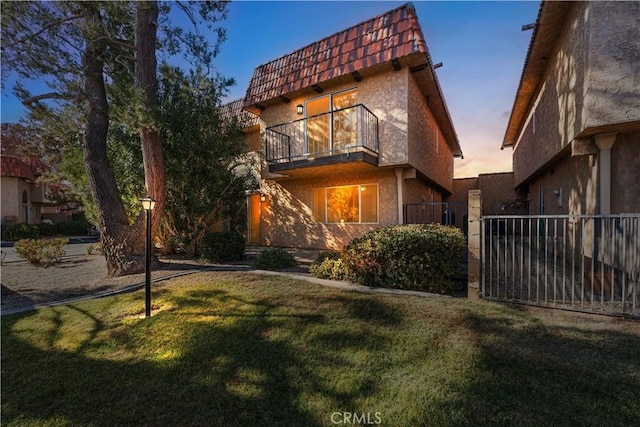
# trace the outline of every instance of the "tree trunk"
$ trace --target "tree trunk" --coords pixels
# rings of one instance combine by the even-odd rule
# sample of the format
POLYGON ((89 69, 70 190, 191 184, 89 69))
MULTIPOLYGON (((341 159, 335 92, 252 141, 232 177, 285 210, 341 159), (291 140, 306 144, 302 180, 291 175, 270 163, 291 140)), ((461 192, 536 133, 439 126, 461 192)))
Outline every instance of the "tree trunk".
MULTIPOLYGON (((99 226, 109 275, 122 275, 140 272, 144 270, 144 256, 143 221, 136 221, 135 226, 130 226, 118 191, 115 177, 107 157, 107 134, 109 126, 109 111, 103 74, 104 46, 94 37, 88 37, 87 46, 82 58, 83 66, 84 91, 88 101, 88 111, 84 137, 83 154, 91 191, 99 214, 99 226), (134 227, 138 232, 131 232, 134 227)), ((89 13, 88 21, 98 29, 102 24, 99 11, 90 3, 85 5, 89 13)))
POLYGON ((143 109, 147 114, 147 122, 141 124, 140 136, 145 177, 145 186, 148 195, 155 199, 156 204, 152 214, 152 235, 155 235, 161 223, 165 202, 165 180, 162 145, 162 137, 159 130, 159 112, 157 94, 157 64, 156 55, 158 16, 158 5, 156 1, 141 1, 136 4, 136 31, 135 38, 136 86, 139 92, 143 109))

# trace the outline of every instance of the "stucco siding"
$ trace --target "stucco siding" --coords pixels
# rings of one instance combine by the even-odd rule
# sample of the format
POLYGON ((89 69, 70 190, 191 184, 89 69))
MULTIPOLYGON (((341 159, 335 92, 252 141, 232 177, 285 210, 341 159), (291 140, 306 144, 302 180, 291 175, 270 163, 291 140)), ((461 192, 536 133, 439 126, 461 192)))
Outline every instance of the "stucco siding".
POLYGON ((482 203, 482 215, 488 215, 527 214, 525 196, 514 189, 513 182, 514 177, 513 173, 493 173, 491 174, 480 174, 478 180, 478 187, 481 191, 482 203))
POLYGON ((513 163, 516 185, 521 184, 555 156, 585 128, 584 99, 587 85, 586 68, 588 53, 588 42, 587 21, 589 17, 589 5, 585 3, 576 3, 570 12, 563 31, 554 50, 532 106, 524 130, 517 142, 513 156, 513 163))
POLYGON ((408 144, 408 163, 430 179, 448 191, 453 192, 453 154, 450 148, 414 78, 410 77, 408 81, 408 119, 409 123, 408 144))
POLYGON ((1 207, 3 225, 8 219, 12 222, 21 222, 21 193, 19 190, 19 179, 12 177, 2 177, 0 186, 2 206, 1 207))
POLYGON ((340 249, 355 237, 361 236, 366 232, 381 226, 397 223, 397 194, 396 179, 393 170, 386 169, 372 173, 363 173, 346 176, 338 176, 329 174, 325 177, 312 180, 290 180, 269 183, 265 189, 267 200, 262 207, 261 227, 262 231, 261 244, 273 246, 317 248, 322 249, 340 249), (318 188, 348 185, 378 184, 378 224, 341 224, 321 223, 314 221, 312 212, 313 206, 313 189, 318 188))
POLYGON ((616 141, 612 148, 611 157, 612 184, 611 195, 611 213, 640 213, 640 132, 630 132, 628 133, 621 133, 617 135, 616 141))
POLYGON ((442 194, 434 187, 418 179, 412 179, 414 178, 404 180, 403 187, 403 200, 405 204, 428 203, 440 203, 443 201, 442 194))
POLYGON ((624 122, 640 120, 640 1, 602 2, 588 3, 590 44, 589 46, 587 95, 585 99, 586 127, 594 127, 624 122))
POLYGON ((560 214, 597 214, 597 191, 598 186, 597 167, 597 155, 573 157, 566 155, 542 174, 538 175, 529 185, 529 213, 533 215, 545 214, 549 215, 560 214))
POLYGON ((357 174, 346 176, 328 176, 312 180, 292 180, 271 182, 263 189, 267 195, 267 201, 263 204, 261 223, 262 235, 261 244, 273 246, 298 247, 325 249, 340 249, 354 238, 378 227, 397 223, 397 198, 396 179, 393 170, 383 170, 378 172, 357 174), (316 222, 313 218, 313 189, 357 184, 378 184, 378 224, 332 224, 316 222))

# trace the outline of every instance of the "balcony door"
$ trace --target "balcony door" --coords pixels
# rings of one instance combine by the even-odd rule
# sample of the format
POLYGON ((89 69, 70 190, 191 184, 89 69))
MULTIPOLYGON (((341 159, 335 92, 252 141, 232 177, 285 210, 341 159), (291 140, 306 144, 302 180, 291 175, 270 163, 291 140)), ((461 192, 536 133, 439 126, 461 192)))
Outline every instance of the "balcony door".
POLYGON ((306 153, 311 156, 318 155, 329 155, 330 149, 330 130, 331 126, 330 119, 330 103, 330 95, 312 100, 306 102, 306 126, 307 130, 306 137, 307 146, 306 153))
POLYGON ((356 89, 337 93, 306 101, 306 153, 311 156, 324 156, 343 151, 347 147, 357 145, 357 116, 355 108, 347 108, 356 105, 356 89))
POLYGON ((332 150, 340 152, 349 147, 357 145, 357 118, 356 109, 347 107, 353 107, 356 103, 356 89, 338 93, 332 96, 333 118, 333 126, 332 131, 333 135, 332 142, 332 150))

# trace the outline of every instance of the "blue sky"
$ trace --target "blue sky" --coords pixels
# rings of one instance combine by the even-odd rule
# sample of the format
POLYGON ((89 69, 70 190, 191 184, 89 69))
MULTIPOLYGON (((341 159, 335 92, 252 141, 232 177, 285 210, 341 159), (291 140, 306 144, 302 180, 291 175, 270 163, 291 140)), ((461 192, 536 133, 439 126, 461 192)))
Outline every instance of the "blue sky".
MULTIPOLYGON (((522 25, 535 22, 539 5, 538 1, 500 2, 413 1, 434 63, 443 62, 444 66, 436 71, 466 159, 455 161, 455 177, 475 176, 479 173, 511 171, 511 150, 500 151, 500 147, 520 77, 532 31, 521 32, 522 25)), ((326 2, 288 1, 237 1, 230 4, 227 20, 222 24, 227 30, 227 38, 215 63, 217 69, 223 76, 236 78, 236 86, 229 91, 227 100, 242 98, 255 67, 327 36, 404 4, 406 2, 361 1, 326 2)), ((24 114, 22 108, 11 95, 11 78, 2 91, 2 122, 16 121, 24 114)))

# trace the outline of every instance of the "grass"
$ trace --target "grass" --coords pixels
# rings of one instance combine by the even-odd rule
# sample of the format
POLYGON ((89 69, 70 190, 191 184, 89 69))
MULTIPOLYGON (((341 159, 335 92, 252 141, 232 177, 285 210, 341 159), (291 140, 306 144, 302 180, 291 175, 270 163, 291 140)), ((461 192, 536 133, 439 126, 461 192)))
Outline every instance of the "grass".
POLYGON ((355 412, 361 424, 378 422, 387 426, 536 425, 624 426, 637 425, 640 408, 640 324, 636 321, 456 299, 371 295, 340 291, 280 277, 233 273, 202 273, 177 279, 154 290, 154 317, 142 320, 143 292, 2 317, 2 426, 105 426, 109 425, 190 426, 330 426, 355 412))

